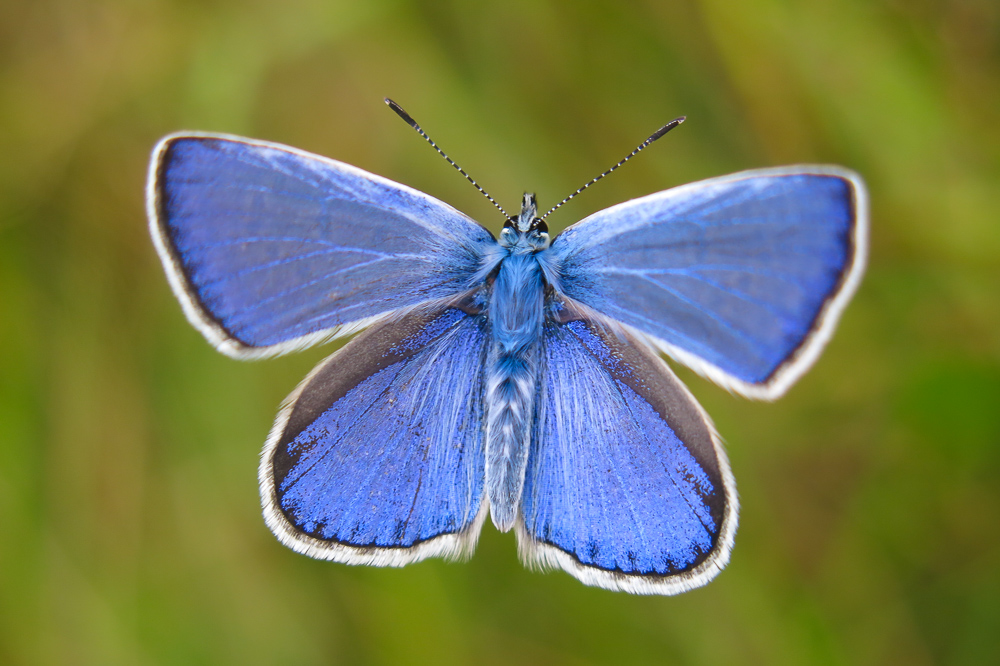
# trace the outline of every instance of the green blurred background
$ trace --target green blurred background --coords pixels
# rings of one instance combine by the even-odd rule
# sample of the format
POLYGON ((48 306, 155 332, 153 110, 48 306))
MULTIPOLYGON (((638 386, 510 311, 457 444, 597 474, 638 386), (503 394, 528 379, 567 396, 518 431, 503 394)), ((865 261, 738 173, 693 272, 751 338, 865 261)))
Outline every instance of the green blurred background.
POLYGON ((1000 664, 1000 4, 993 0, 527 1, 3 0, 0 17, 0 664, 540 663, 545 664, 1000 664), (585 587, 563 573, 529 573, 518 563, 514 538, 486 526, 477 554, 467 565, 430 561, 399 570, 359 568, 309 560, 279 545, 261 521, 256 480, 257 455, 281 400, 332 346, 260 363, 238 363, 216 353, 186 321, 171 294, 147 234, 142 194, 149 151, 160 135, 180 129, 223 131, 277 141, 336 158, 421 189, 500 229, 497 212, 381 103, 386 94, 403 104, 447 151, 510 209, 531 188, 545 208, 608 166, 664 122, 685 113, 688 123, 551 218, 556 230, 607 205, 686 182, 743 169, 802 162, 835 162, 862 172, 872 192, 872 246, 869 273, 824 356, 786 397, 771 405, 739 399, 682 370, 726 438, 744 509, 731 565, 708 587, 673 598, 640 598, 585 587))

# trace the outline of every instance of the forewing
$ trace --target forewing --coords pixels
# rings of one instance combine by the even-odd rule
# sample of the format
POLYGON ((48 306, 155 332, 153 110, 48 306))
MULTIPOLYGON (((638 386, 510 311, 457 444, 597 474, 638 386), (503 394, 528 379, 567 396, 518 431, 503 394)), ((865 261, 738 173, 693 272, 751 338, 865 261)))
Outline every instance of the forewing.
POLYGON ((568 296, 653 338, 660 349, 720 384, 749 397, 772 399, 783 393, 814 361, 862 276, 867 240, 867 206, 864 185, 856 174, 839 168, 806 166, 744 172, 672 189, 603 210, 570 227, 551 246, 561 265, 560 290, 568 296))
POLYGON ((546 322, 542 346, 542 370, 536 414, 536 426, 526 474, 518 535, 522 558, 529 564, 562 568, 588 585, 641 594, 676 594, 707 583, 727 564, 736 527, 737 501, 735 487, 721 443, 706 413, 655 352, 627 334, 565 310, 558 319, 546 322))
POLYGON ((351 332, 388 312, 454 296, 469 288, 485 254, 495 244, 489 232, 453 208, 419 192, 345 164, 280 145, 228 136, 183 134, 166 137, 154 150, 146 195, 152 235, 174 290, 191 321, 221 351, 233 357, 258 357, 291 351, 340 333, 351 332))
POLYGON ((432 556, 459 557, 472 553, 485 515, 482 375, 487 336, 485 318, 457 305, 431 313, 413 314, 375 325, 321 363, 286 401, 261 455, 260 482, 265 521, 280 540, 294 550, 313 557, 353 564, 398 566, 432 556))

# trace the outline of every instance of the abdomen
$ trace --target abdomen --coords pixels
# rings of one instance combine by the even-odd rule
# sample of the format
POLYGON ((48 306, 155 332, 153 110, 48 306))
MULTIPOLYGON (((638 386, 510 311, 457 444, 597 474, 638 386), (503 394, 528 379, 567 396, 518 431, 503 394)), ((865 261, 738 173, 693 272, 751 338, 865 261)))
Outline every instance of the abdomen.
POLYGON ((531 254, 513 254, 503 261, 493 286, 489 307, 489 314, 493 338, 486 373, 486 490, 490 502, 492 519, 499 530, 506 531, 514 526, 524 481, 534 407, 538 358, 538 346, 543 314, 544 284, 538 263, 531 254))

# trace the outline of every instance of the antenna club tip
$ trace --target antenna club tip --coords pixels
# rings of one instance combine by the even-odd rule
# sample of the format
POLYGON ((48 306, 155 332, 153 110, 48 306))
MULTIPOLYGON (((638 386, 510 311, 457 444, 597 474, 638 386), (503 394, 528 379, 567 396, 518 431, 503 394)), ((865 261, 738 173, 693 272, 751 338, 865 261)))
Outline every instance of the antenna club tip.
POLYGON ((400 117, 408 124, 412 127, 416 129, 418 128, 416 121, 397 103, 385 96, 384 100, 387 105, 400 117))
POLYGON ((681 116, 676 118, 665 125, 652 134, 647 141, 650 142, 657 140, 686 120, 686 116, 681 116))

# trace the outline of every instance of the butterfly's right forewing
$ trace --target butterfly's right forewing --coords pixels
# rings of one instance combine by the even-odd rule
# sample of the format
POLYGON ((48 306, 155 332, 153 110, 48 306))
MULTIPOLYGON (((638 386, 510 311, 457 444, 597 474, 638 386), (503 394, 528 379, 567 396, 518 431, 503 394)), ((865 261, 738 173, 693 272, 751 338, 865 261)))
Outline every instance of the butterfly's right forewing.
POLYGON ((551 246, 559 262, 560 292, 646 335, 663 351, 722 385, 752 398, 774 399, 782 394, 815 360, 859 282, 865 262, 867 239, 867 204, 864 184, 854 172, 832 166, 804 166, 750 171, 675 188, 602 210, 564 231, 551 246))

